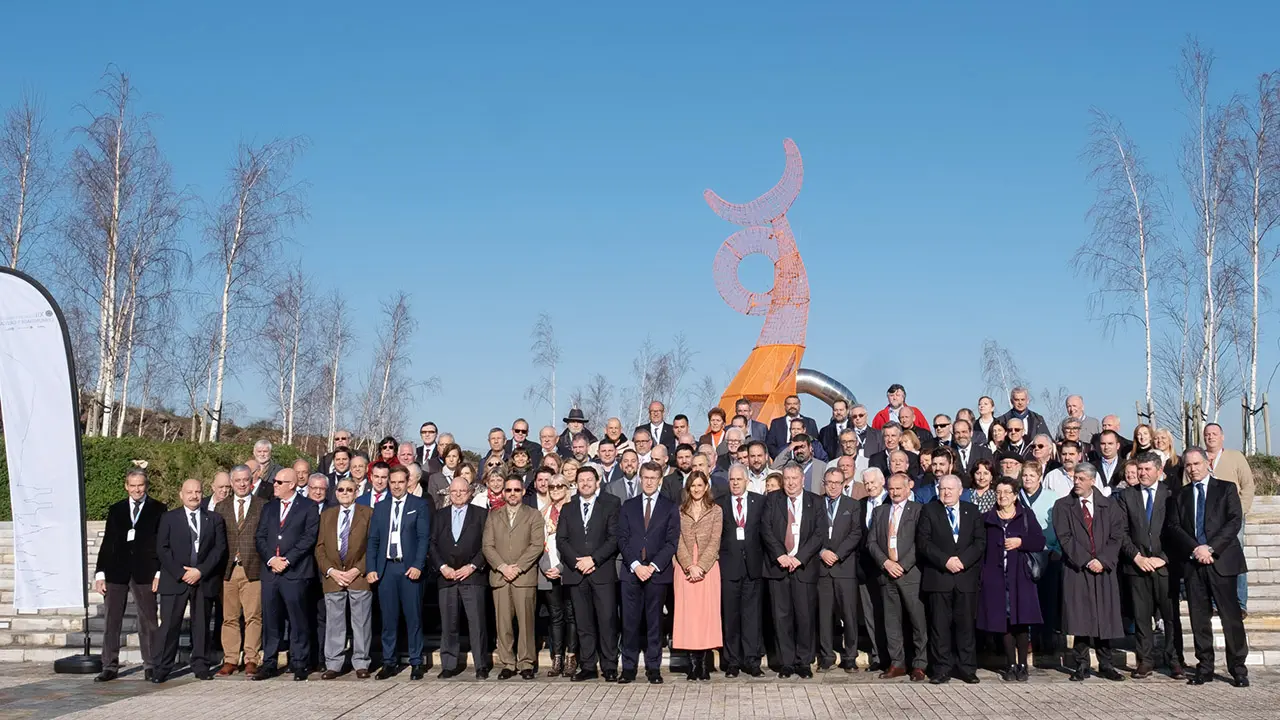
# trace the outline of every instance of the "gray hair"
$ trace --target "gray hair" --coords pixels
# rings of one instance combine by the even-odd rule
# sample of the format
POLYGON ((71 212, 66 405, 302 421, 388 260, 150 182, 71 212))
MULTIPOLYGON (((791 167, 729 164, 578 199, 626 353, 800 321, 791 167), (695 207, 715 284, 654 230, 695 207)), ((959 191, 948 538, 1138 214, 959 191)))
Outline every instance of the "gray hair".
POLYGON ((1030 400, 1030 394, 1027 388, 1022 386, 1015 386, 1010 392, 1010 398, 1012 402, 1013 396, 1020 393, 1026 395, 1030 400))
POLYGON ((141 477, 145 484, 149 486, 149 479, 145 469, 140 467, 133 467, 126 472, 125 479, 126 483, 130 479, 136 477, 141 477))
POLYGON ((230 470, 230 474, 233 475, 237 473, 244 473, 248 475, 252 475, 252 471, 250 467, 246 464, 235 464, 230 470))
POLYGON ((849 479, 844 477, 844 473, 837 467, 831 467, 826 470, 823 475, 824 481, 828 478, 834 474, 839 475, 842 481, 849 479))
POLYGON ((877 478, 882 482, 887 482, 883 472, 877 467, 868 467, 862 472, 861 477, 862 482, 865 484, 869 478, 877 478))
POLYGON ((1183 462, 1185 463, 1188 456, 1195 454, 1200 455, 1207 463, 1208 459, 1207 452, 1202 448, 1198 446, 1189 446, 1184 450, 1183 457, 1183 462))
POLYGON ((958 488, 962 486, 962 482, 959 477, 953 474, 947 474, 938 479, 938 487, 941 488, 945 482, 954 482, 958 488))
POLYGON ((882 433, 886 430, 893 429, 897 430, 900 434, 903 430, 902 425, 895 421, 889 421, 884 424, 881 428, 882 433))
POLYGON ((736 436, 740 441, 745 440, 745 434, 742 429, 735 426, 730 426, 726 431, 727 434, 726 437, 736 436))
POLYGON ((258 448, 265 448, 269 451, 272 450, 273 446, 271 442, 265 439, 260 439, 255 442, 254 447, 255 452, 258 448))
POLYGON ((313 481, 318 479, 326 483, 326 491, 328 486, 328 478, 325 474, 316 472, 317 473, 311 473, 308 478, 308 486, 313 481))
POLYGON ((1088 462, 1080 462, 1074 467, 1074 472, 1085 472, 1092 478, 1096 479, 1098 475, 1098 470, 1094 465, 1088 462))
POLYGON ((746 466, 738 462, 732 462, 729 466, 727 472, 727 477, 732 477, 735 470, 741 472, 744 478, 748 477, 748 471, 746 466))

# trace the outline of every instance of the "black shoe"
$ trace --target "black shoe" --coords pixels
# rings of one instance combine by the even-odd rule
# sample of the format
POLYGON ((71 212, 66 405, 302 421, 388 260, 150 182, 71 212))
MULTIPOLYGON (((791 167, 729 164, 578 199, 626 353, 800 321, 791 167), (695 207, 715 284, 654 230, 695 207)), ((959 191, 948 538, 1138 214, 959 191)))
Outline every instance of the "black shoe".
POLYGON ((1188 685, 1203 685, 1207 683, 1212 682, 1214 678, 1212 674, 1204 674, 1197 672, 1196 674, 1192 675, 1188 681, 1188 685))
POLYGON ((1250 686, 1250 682, 1247 675, 1236 675, 1238 676, 1233 676, 1232 685, 1239 688, 1246 688, 1250 686))
POLYGON ((646 670, 646 676, 649 683, 655 685, 663 684, 663 679, 659 670, 646 670))
POLYGON ((532 669, 527 669, 519 672, 520 677, 525 680, 531 680, 535 679, 536 675, 536 671, 532 669))
POLYGON ((149 681, 152 679, 154 672, 153 668, 145 668, 144 671, 144 680, 149 681))
POLYGON ((504 668, 499 672, 498 677, 499 680, 507 680, 513 677, 517 674, 515 670, 508 668, 504 668))
POLYGON ((739 675, 739 670, 735 668, 731 668, 724 671, 724 676, 727 678, 737 678, 739 675))
POLYGON ((410 680, 421 680, 425 675, 425 667, 421 664, 411 666, 411 671, 410 680))
POLYGON ((488 668, 476 669, 476 680, 488 680, 490 676, 490 671, 488 668))
POLYGON ((375 677, 378 680, 383 680, 391 678, 397 673, 398 669, 393 665, 384 664, 379 670, 375 677))
POLYGON ((1081 682, 1085 680, 1088 676, 1089 672, 1088 668, 1078 668, 1072 672, 1069 679, 1072 681, 1081 682))
POLYGON ((271 678, 275 676, 278 671, 274 668, 260 665, 256 672, 250 677, 254 681, 263 681, 271 678))
POLYGON ((888 670, 890 666, 877 662, 871 662, 865 669, 866 672, 871 673, 880 673, 888 670))
POLYGON ((167 681, 167 676, 163 674, 154 674, 150 681, 155 684, 161 684, 167 681))
POLYGON ((635 670, 623 670, 617 681, 618 684, 629 684, 635 681, 637 674, 635 670))
POLYGON ((1017 670, 1015 665, 1009 665, 999 671, 999 675, 1004 682, 1015 682, 1017 679, 1017 670))
POLYGON ((1029 675, 1028 666, 1025 664, 1018 664, 1015 669, 1015 678, 1017 682, 1029 682, 1029 675))
POLYGON ((1117 682, 1122 681, 1125 679, 1123 675, 1113 667, 1108 667, 1103 669, 1099 669, 1096 674, 1101 677, 1110 681, 1117 682))
POLYGON ((980 679, 973 673, 964 673, 960 675, 960 679, 967 684, 976 684, 980 683, 980 679))
POLYGON ((763 676, 763 670, 758 666, 753 666, 742 669, 749 676, 754 678, 758 678, 763 676))
POLYGON ((813 677, 813 673, 809 666, 805 665, 795 669, 796 676, 802 679, 810 679, 813 677))
POLYGON ((950 675, 935 675, 929 679, 930 684, 939 685, 948 683, 950 679, 950 675))
POLYGON ((599 679, 598 673, 594 670, 581 669, 574 675, 570 678, 571 682, 580 682, 599 679))
POLYGON ((207 681, 214 680, 215 676, 213 672, 209 670, 201 670, 203 671, 193 672, 194 677, 198 679, 203 681, 207 681))
POLYGON ((780 679, 788 679, 792 677, 793 673, 791 668, 787 666, 783 666, 778 670, 777 677, 780 679))
POLYGON ((308 676, 308 670, 304 668, 293 671, 293 681, 306 681, 308 676))
POLYGON ((610 670, 604 670, 601 675, 604 681, 609 683, 613 683, 618 681, 618 675, 616 671, 610 670))
MULTIPOLYGON (((94 678, 94 682, 107 682, 116 679, 118 675, 118 672, 114 670, 103 670, 94 678)), ((152 671, 149 669, 145 671, 145 680, 150 680, 151 678, 152 671)))
POLYGON ((437 674, 437 679, 446 680, 456 676, 461 672, 456 669, 452 670, 444 669, 437 674))

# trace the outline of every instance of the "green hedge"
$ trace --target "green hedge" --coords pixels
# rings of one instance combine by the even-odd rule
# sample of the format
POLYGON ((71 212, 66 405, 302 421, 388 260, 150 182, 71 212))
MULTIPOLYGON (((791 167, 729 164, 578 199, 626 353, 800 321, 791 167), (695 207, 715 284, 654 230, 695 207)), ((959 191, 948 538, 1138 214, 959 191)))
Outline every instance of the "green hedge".
MULTIPOLYGON (((123 486, 124 475, 134 465, 133 460, 146 460, 152 496, 172 506, 179 503, 178 491, 185 478, 196 478, 208 483, 219 469, 227 469, 252 457, 252 444, 164 442, 133 437, 123 438, 84 438, 85 492, 88 520, 103 520, 109 507, 126 496, 123 486)), ((0 520, 11 520, 8 471, 4 453, 3 437, 0 437, 0 520)), ((276 445, 273 449, 273 461, 288 467, 297 457, 305 457, 292 447, 276 445)))

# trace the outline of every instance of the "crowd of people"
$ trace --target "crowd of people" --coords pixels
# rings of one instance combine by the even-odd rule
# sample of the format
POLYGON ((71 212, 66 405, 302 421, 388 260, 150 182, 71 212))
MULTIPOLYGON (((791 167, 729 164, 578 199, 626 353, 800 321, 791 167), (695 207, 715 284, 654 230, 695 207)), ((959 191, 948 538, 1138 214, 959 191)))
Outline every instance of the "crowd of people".
POLYGON ((1221 426, 1204 426, 1204 446, 1176 450, 1171 432, 1142 425, 1124 438, 1117 417, 1090 418, 1079 395, 1066 400, 1066 419, 1053 431, 1019 387, 1001 416, 989 396, 950 415, 928 416, 906 403, 905 388, 895 383, 874 417, 864 405, 837 401, 825 426, 802 414, 799 397, 787 397, 782 418, 757 419, 748 399, 706 413, 706 432, 695 438, 689 420, 654 401, 628 439, 618 418, 609 419, 597 439, 578 408, 532 441, 526 420, 491 430, 478 466, 469 464, 456 440, 431 422, 422 423, 420 444, 384 438, 371 458, 352 449, 352 433, 339 431, 327 456, 282 467, 273 462, 270 442, 259 441, 246 461, 214 476, 208 495, 199 479, 185 481, 175 510, 149 496, 145 469, 133 469, 123 481, 128 497, 110 508, 97 564, 96 589, 106 597, 102 682, 116 678, 126 596, 135 598, 146 679, 163 683, 175 670, 183 617, 190 609, 191 671, 202 680, 242 673, 256 681, 276 676, 281 652, 294 678, 391 677, 408 666, 415 681, 426 674, 425 636, 438 624, 441 680, 472 669, 478 679, 536 678, 541 644, 549 650, 548 677, 632 683, 642 667, 648 683, 662 683, 662 654, 691 681, 764 675, 766 665, 781 678, 858 669, 859 647, 869 651, 868 673, 915 681, 976 683, 979 652, 993 651, 1005 682, 1027 682, 1031 652, 1055 667, 1071 637, 1065 668, 1077 682, 1090 676, 1092 648, 1102 679, 1125 680, 1112 663, 1112 641, 1136 636, 1135 679, 1148 678, 1160 666, 1195 685, 1214 680, 1213 614, 1219 616, 1232 684, 1248 686, 1243 522, 1253 500, 1253 479, 1242 453, 1225 448, 1221 426), (1197 665, 1185 667, 1180 612, 1187 603, 1197 665))

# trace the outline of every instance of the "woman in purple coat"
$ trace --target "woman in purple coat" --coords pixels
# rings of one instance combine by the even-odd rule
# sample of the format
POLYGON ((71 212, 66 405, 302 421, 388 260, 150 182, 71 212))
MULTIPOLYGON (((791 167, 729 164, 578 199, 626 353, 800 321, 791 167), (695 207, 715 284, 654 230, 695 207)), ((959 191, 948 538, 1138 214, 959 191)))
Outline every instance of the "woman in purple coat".
POLYGON ((1029 626, 1042 623, 1037 588, 1027 565, 1027 556, 1045 549, 1045 540, 1038 522, 1017 501, 1017 479, 999 478, 995 490, 995 508, 983 515, 987 536, 986 551, 982 567, 982 580, 977 623, 978 629, 1002 635, 1007 667, 1000 673, 1004 681, 1028 681, 1029 626))

